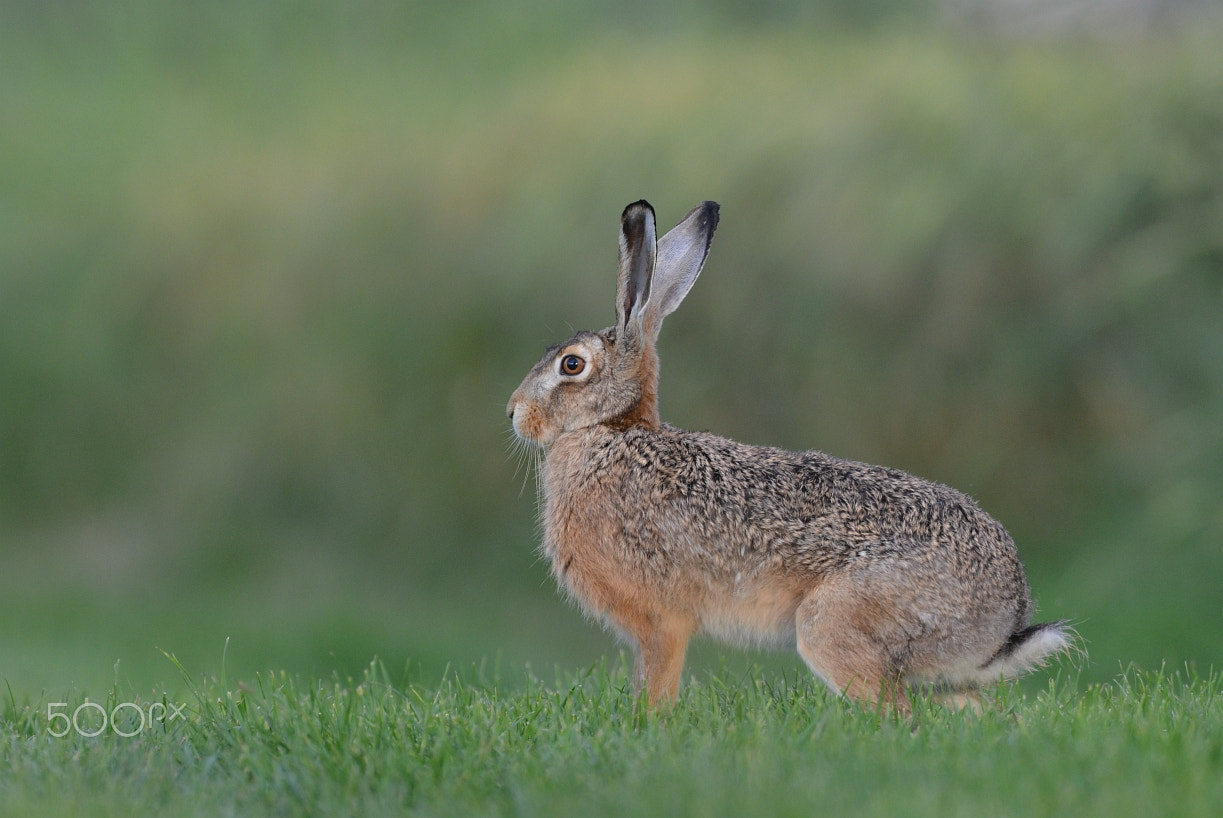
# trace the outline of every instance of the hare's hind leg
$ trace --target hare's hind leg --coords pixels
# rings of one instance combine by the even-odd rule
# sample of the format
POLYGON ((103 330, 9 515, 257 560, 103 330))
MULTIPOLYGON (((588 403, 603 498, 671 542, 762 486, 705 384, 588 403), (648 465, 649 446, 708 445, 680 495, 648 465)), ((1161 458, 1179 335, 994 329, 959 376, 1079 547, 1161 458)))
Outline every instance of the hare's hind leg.
POLYGON ((947 708, 956 711, 964 711, 979 714, 985 710, 986 701, 980 692, 975 690, 958 690, 945 692, 938 695, 938 700, 947 708))
POLYGON ((910 704, 900 670, 888 652, 879 634, 883 609, 878 603, 862 596, 860 587, 841 577, 826 578, 803 599, 796 612, 797 650, 812 671, 833 689, 853 700, 890 706, 903 713, 909 712, 910 704))

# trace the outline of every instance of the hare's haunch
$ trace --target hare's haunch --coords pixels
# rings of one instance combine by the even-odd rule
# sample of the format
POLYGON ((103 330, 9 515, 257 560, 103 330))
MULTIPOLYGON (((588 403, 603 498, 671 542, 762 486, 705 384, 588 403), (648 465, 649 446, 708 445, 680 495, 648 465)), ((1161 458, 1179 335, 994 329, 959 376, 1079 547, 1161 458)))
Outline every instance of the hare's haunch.
POLYGON ((543 550, 560 585, 586 609, 616 629, 634 648, 636 682, 653 702, 676 697, 687 643, 699 631, 736 642, 795 646, 816 676, 851 698, 908 708, 906 684, 928 684, 962 700, 984 684, 1018 676, 1072 645, 1065 623, 1030 624, 1033 602, 1014 543, 1003 527, 960 492, 895 470, 843 460, 815 451, 798 453, 737 443, 711 434, 687 432, 659 422, 657 401, 658 360, 656 342, 663 319, 678 307, 702 270, 718 220, 716 203, 699 204, 675 228, 657 240, 653 208, 641 200, 622 213, 615 326, 596 332, 583 331, 547 351, 511 397, 507 411, 517 435, 542 447, 543 550))

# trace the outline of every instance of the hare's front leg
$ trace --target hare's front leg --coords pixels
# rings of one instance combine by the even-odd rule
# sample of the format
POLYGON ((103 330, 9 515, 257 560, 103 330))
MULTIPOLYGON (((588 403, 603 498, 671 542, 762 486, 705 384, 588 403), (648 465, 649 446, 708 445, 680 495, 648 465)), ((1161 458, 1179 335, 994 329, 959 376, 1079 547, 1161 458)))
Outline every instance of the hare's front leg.
POLYGON ((677 698, 688 643, 696 627, 686 618, 669 614, 651 614, 617 617, 618 622, 634 645, 634 688, 639 695, 644 687, 650 705, 677 698))

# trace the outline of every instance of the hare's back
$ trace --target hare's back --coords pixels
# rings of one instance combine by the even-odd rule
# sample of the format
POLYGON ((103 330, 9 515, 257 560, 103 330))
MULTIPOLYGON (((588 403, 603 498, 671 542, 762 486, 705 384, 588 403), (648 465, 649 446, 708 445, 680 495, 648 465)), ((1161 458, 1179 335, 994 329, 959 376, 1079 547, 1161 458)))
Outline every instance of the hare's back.
POLYGON ((937 558, 963 570, 981 569, 973 562, 992 561, 1018 565, 1014 544, 1004 528, 962 492, 897 470, 838 458, 819 451, 795 452, 776 448, 751 446, 707 433, 693 433, 666 427, 655 433, 643 431, 624 438, 641 493, 650 497, 657 512, 678 513, 698 524, 710 535, 721 535, 730 545, 767 552, 801 566, 826 569, 853 560, 937 558))

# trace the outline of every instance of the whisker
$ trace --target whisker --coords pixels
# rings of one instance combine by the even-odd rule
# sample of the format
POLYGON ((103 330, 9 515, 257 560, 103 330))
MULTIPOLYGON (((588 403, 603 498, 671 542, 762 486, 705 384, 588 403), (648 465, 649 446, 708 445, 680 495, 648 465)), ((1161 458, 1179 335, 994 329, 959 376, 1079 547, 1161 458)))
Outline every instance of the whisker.
POLYGON ((514 479, 521 473, 522 477, 519 494, 520 499, 525 493, 525 488, 533 470, 535 474, 535 480, 537 492, 542 488, 540 469, 542 462, 542 452, 536 445, 520 437, 511 428, 507 442, 507 449, 506 460, 512 458, 516 461, 514 479))
MULTIPOLYGON (((524 449, 521 452, 522 455, 521 462, 523 466, 523 475, 518 496, 520 499, 525 493, 525 488, 529 480, 533 464, 538 473, 538 463, 532 464, 530 461, 530 452, 524 449)), ((538 476, 536 479, 538 490, 538 476)))

